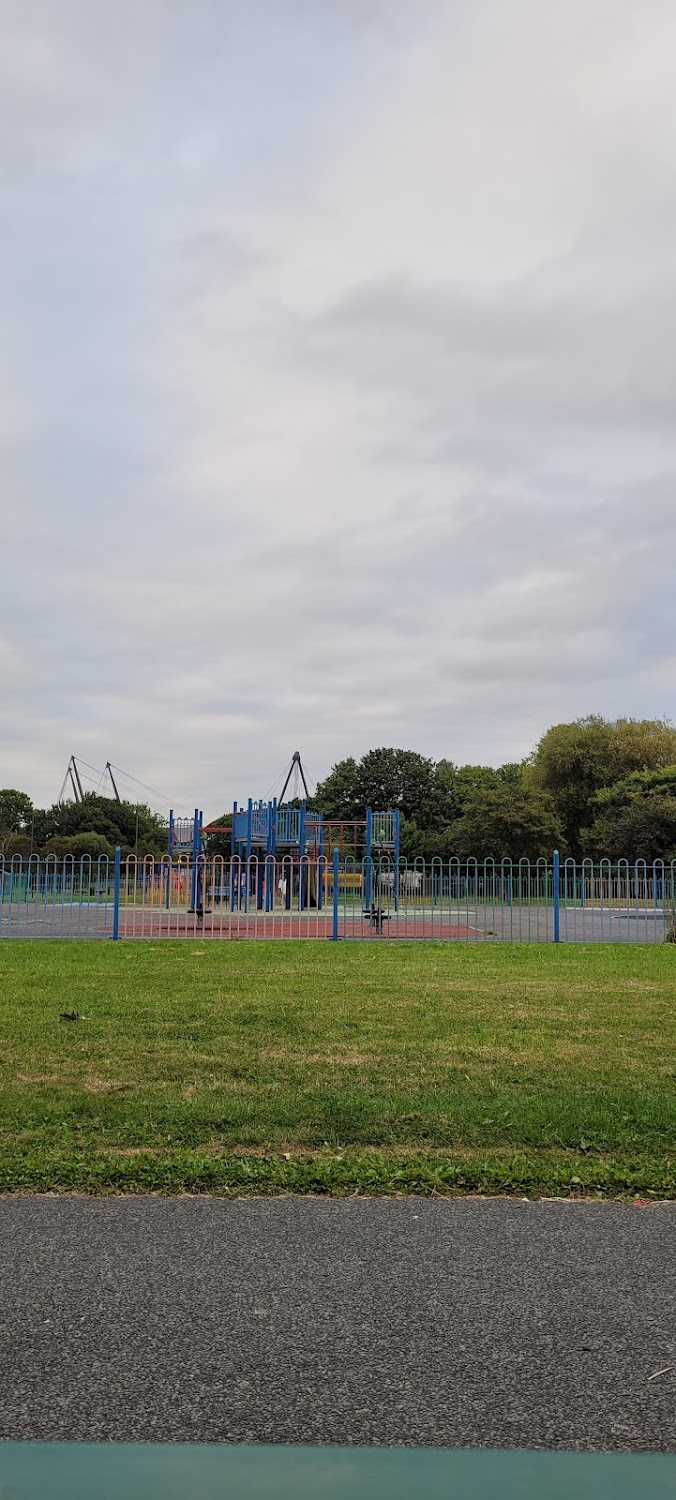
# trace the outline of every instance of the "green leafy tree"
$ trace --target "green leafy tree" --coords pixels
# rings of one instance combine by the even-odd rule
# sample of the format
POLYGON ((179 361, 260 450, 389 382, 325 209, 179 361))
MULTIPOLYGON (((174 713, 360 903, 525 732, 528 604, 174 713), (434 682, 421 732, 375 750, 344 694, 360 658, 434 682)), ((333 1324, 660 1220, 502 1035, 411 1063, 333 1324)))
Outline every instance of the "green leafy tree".
POLYGON ((381 748, 369 752, 358 762, 352 757, 336 763, 326 780, 318 785, 313 803, 329 818, 346 820, 363 819, 368 806, 376 810, 399 809, 404 818, 415 821, 421 827, 427 827, 434 821, 435 807, 434 762, 416 752, 390 748, 381 748))
POLYGON ((4 856, 5 860, 9 860, 14 856, 19 856, 24 859, 29 857, 34 850, 30 835, 26 833, 16 834, 6 834, 0 833, 0 855, 4 856))
POLYGON ((420 827, 428 827, 434 814, 434 762, 413 751, 383 748, 368 752, 359 763, 357 778, 358 801, 362 815, 367 807, 380 810, 399 809, 404 818, 415 820, 420 827))
POLYGON ((676 765, 676 728, 666 720, 647 720, 619 719, 613 723, 613 749, 615 760, 613 781, 634 771, 657 770, 676 765))
POLYGON ((644 796, 640 796, 625 806, 610 805, 596 818, 592 827, 584 836, 585 852, 597 859, 606 857, 613 861, 626 858, 631 862, 642 860, 651 863, 656 860, 670 861, 676 858, 676 796, 653 791, 644 796))
POLYGON ((656 793, 676 797, 676 763, 659 770, 647 770, 637 771, 608 787, 601 789, 593 800, 593 805, 601 811, 611 808, 626 808, 636 800, 656 793))
POLYGON ((464 803, 470 798, 483 792, 496 789, 499 782, 498 774, 492 767, 480 765, 469 764, 458 767, 458 779, 464 803))
POLYGON ((515 861, 523 857, 531 860, 550 856, 555 848, 565 849, 563 830, 552 799, 547 794, 507 783, 474 795, 466 804, 462 816, 449 832, 455 853, 462 859, 510 858, 515 861))
POLYGON ((114 855, 114 846, 101 834, 93 832, 85 832, 69 837, 56 837, 51 840, 48 847, 48 852, 59 856, 72 855, 76 861, 89 856, 94 862, 100 858, 112 859, 114 855))
POLYGON ((105 798, 94 794, 86 794, 82 801, 57 804, 50 809, 35 816, 35 843, 46 852, 55 847, 53 840, 73 837, 79 834, 100 834, 113 848, 119 844, 124 855, 137 852, 139 856, 149 854, 159 857, 167 850, 167 827, 164 820, 145 805, 105 798))
POLYGON ((24 792, 11 788, 0 789, 0 832, 11 834, 19 834, 30 827, 33 814, 33 805, 30 797, 24 792))
POLYGON ((459 769, 451 760, 443 759, 435 765, 433 779, 433 797, 434 827, 444 828, 451 824, 461 815, 464 803, 463 791, 459 778, 459 769))
POLYGON ((410 863, 417 858, 423 858, 428 861, 437 858, 447 861, 456 851, 454 831, 457 824, 453 824, 441 830, 431 829, 419 829, 415 822, 402 819, 400 827, 400 849, 402 857, 410 863))
POLYGON ((452 761, 441 759, 434 768, 434 802, 433 817, 428 827, 439 833, 446 829, 460 817, 468 800, 486 791, 493 790, 504 784, 521 785, 525 776, 523 763, 510 763, 497 768, 472 764, 457 766, 452 761))
POLYGON ((497 768, 496 775, 498 784, 523 785, 525 781, 527 763, 523 761, 521 762, 509 762, 504 764, 497 768))
POLYGON ((458 766, 447 760, 442 760, 435 766, 433 782, 434 792, 433 816, 429 825, 437 829, 447 827, 461 815, 468 800, 481 792, 494 789, 499 783, 498 773, 491 767, 470 764, 458 766))
POLYGON ((313 802, 317 810, 321 810, 329 818, 345 821, 354 820, 360 816, 357 781, 358 763, 354 758, 350 757, 336 763, 324 781, 318 784, 313 802))
POLYGON ((205 834, 203 841, 206 854, 210 856, 221 856, 229 859, 231 854, 231 843, 232 811, 210 820, 216 827, 227 829, 226 833, 205 834))
POLYGON ((676 849, 673 820, 676 813, 676 764, 659 770, 635 772, 612 786, 601 790, 593 800, 595 815, 590 827, 582 832, 581 839, 584 853, 596 859, 606 857, 616 860, 620 858, 653 860, 674 858, 676 849))
POLYGON ((402 818, 400 824, 400 855, 404 861, 411 863, 417 858, 430 859, 430 835, 425 830, 419 829, 415 821, 402 818))
POLYGON ((572 853, 579 857, 583 846, 582 831, 591 824, 595 796, 603 788, 609 787, 632 771, 664 767, 676 763, 676 729, 665 721, 619 719, 611 722, 596 715, 568 724, 555 725, 541 738, 532 758, 529 774, 532 785, 551 795, 563 824, 564 831, 572 853))

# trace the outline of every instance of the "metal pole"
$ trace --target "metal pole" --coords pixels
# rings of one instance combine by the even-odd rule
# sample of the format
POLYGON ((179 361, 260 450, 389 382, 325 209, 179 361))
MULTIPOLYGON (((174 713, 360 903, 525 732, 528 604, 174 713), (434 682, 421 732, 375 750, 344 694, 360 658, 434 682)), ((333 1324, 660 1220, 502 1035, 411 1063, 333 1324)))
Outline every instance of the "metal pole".
POLYGON ((199 808, 194 810, 192 850, 192 863, 193 865, 191 883, 191 901, 190 912, 194 913, 198 906, 198 860, 200 849, 200 821, 199 808))
POLYGON ((332 941, 338 941, 339 935, 339 851, 337 847, 333 850, 333 881, 332 900, 333 906, 332 941))
POLYGON ((112 940, 118 940, 119 936, 119 919, 121 876, 121 848, 116 845, 114 859, 114 883, 113 906, 113 923, 112 940))
POLYGON ((554 942, 559 944, 560 940, 560 858, 559 851, 555 850, 553 854, 553 890, 554 912, 554 942))
POLYGON ((305 900, 306 872, 303 865, 303 860, 305 849, 305 803, 303 802, 301 806, 299 817, 299 911, 303 911, 305 900))
POLYGON ((174 816, 173 809, 170 809, 169 816, 168 841, 168 860, 166 872, 165 887, 165 905, 167 910, 170 910, 171 888, 171 870, 173 859, 174 827, 174 816))
POLYGON ((369 807, 366 812, 366 850, 365 873, 365 904, 366 908, 370 908, 372 903, 372 876, 371 855, 372 839, 373 817, 372 811, 369 807))
POLYGON ((237 802, 234 800, 233 805, 231 833, 230 876, 230 910, 234 911, 237 900, 237 909, 239 909, 240 880, 239 869, 235 858, 237 853, 235 837, 235 823, 237 815, 237 802))

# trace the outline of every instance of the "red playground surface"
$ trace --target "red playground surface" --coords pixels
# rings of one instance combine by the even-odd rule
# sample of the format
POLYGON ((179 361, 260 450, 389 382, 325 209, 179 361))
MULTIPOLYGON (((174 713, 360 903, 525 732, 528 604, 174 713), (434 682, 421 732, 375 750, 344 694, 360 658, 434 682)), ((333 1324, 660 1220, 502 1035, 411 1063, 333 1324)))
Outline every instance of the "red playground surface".
MULTIPOLYGON (((244 912, 205 913, 202 917, 195 913, 136 907, 120 912, 120 939, 174 938, 236 940, 306 939, 329 940, 334 935, 330 910, 286 913, 244 912)), ((444 941, 484 936, 483 931, 475 926, 453 920, 448 914, 412 913, 392 913, 389 919, 373 920, 361 910, 338 920, 338 940, 438 939, 444 941)))

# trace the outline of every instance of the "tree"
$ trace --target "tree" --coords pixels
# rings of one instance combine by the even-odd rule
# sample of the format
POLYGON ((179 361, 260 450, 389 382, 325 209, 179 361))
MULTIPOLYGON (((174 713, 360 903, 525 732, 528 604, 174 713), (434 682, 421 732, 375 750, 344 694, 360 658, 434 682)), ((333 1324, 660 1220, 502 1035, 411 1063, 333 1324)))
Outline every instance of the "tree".
POLYGON ((33 811, 33 805, 30 797, 24 792, 11 788, 0 789, 0 832, 11 834, 18 834, 30 828, 33 811))
POLYGON ((318 810, 322 810, 326 817, 338 820, 349 821, 359 817, 360 813, 358 800, 357 781, 358 765, 356 760, 350 757, 336 763, 325 780, 317 785, 315 797, 313 801, 318 810))
POLYGON ((313 804, 328 817, 347 821, 364 819, 367 807, 377 810, 399 809, 404 818, 415 821, 421 827, 433 826, 435 810, 434 762, 415 752, 391 748, 381 748, 369 752, 357 763, 352 757, 338 762, 324 782, 318 785, 313 804))
POLYGON ((462 859, 510 858, 515 861, 524 858, 532 860, 542 857, 550 857, 554 848, 565 849, 563 830, 552 799, 549 795, 505 782, 496 788, 477 794, 468 800, 462 816, 450 831, 455 852, 462 859))
POLYGON ((651 862, 656 859, 672 859, 676 850, 676 837, 674 833, 674 818, 676 814, 676 764, 659 770, 635 772, 611 787, 602 789, 593 800, 594 817, 590 827, 582 831, 581 838, 584 853, 594 858, 641 859, 651 862))
POLYGON ((423 830, 419 829, 415 821, 402 819, 400 825, 400 853, 402 860, 411 863, 417 858, 429 859, 431 857, 430 850, 430 835, 423 830))
POLYGON ((646 770, 635 772, 610 786, 600 790, 593 800, 593 805, 601 811, 611 808, 621 808, 628 807, 638 798, 649 796, 655 793, 672 796, 676 796, 676 763, 659 770, 646 770))
POLYGON ((226 833, 213 833, 204 835, 204 845, 205 851, 209 857, 219 856, 229 859, 231 855, 231 834, 233 814, 229 812, 210 820, 216 827, 226 829, 226 833))
POLYGON ((634 771, 657 770, 676 765, 676 728, 666 720, 646 720, 618 719, 613 726, 613 747, 615 759, 614 779, 625 776, 634 771))
POLYGON ((165 821, 147 806, 86 794, 82 801, 57 804, 49 810, 35 814, 35 844, 47 853, 55 839, 67 839, 79 834, 99 834, 113 847, 119 844, 124 855, 137 852, 140 856, 147 854, 159 857, 167 850, 167 827, 165 821))
POLYGON ((609 722, 596 714, 569 724, 555 725, 542 737, 532 757, 529 776, 532 785, 552 796, 572 853, 578 857, 582 851, 582 830, 590 824, 594 797, 602 788, 609 787, 634 770, 654 769, 676 763, 676 730, 666 721, 620 719, 609 722))
POLYGON ((623 807, 610 805, 596 819, 584 838, 585 851, 595 859, 606 857, 613 861, 625 859, 630 861, 643 860, 651 864, 656 860, 670 861, 676 858, 676 797, 654 790, 623 807))
POLYGON ((48 848, 49 853, 62 857, 69 854, 77 861, 83 858, 90 857, 94 862, 101 858, 113 859, 114 855, 114 846, 101 834, 93 832, 84 832, 71 837, 55 838, 50 841, 48 848))
POLYGON ((452 823, 461 815, 464 803, 461 785, 459 768, 451 761, 443 759, 436 764, 433 781, 434 826, 442 829, 452 823))
POLYGON ((496 775, 499 784, 506 783, 512 785, 523 785, 524 783, 527 764, 524 760, 520 762, 511 762, 505 763, 497 768, 496 775))
POLYGON ((359 807, 362 816, 367 807, 380 810, 399 809, 404 818, 416 821, 420 827, 428 827, 434 814, 434 762, 413 751, 381 748, 368 752, 359 763, 356 783, 359 807))

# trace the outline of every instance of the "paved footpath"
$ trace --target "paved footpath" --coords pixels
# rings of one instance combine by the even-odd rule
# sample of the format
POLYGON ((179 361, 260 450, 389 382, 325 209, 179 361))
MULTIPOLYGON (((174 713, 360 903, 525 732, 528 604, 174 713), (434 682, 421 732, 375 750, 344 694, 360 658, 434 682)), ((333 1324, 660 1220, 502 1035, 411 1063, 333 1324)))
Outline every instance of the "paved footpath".
POLYGON ((676 1451, 676 1206, 431 1200, 277 1200, 0 1198, 0 1438, 434 1445, 676 1451))

